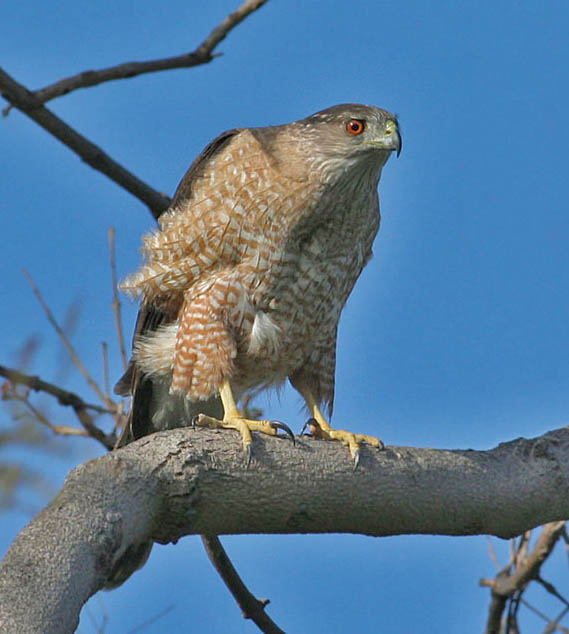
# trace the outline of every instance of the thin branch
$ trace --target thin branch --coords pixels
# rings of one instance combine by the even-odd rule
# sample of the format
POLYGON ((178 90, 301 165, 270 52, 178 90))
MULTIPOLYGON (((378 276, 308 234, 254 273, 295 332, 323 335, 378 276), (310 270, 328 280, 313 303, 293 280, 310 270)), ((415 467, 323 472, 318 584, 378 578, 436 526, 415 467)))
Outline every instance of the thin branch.
POLYGON ((268 1, 266 0, 246 0, 239 8, 224 19, 193 52, 188 53, 177 56, 142 62, 129 62, 98 70, 89 70, 63 79, 31 93, 41 104, 53 99, 67 94, 75 90, 94 86, 109 81, 130 78, 143 74, 168 70, 193 67, 211 62, 218 54, 214 55, 213 51, 229 32, 248 16, 268 1))
POLYGON ((538 576, 534 579, 543 586, 545 590, 554 596, 562 602, 567 607, 569 607, 569 603, 557 590, 554 585, 549 582, 545 580, 540 576, 538 576))
POLYGON ((25 114, 58 139, 73 151, 84 161, 95 169, 103 173, 120 186, 125 189, 148 206, 153 215, 157 217, 168 207, 170 200, 165 194, 156 191, 115 161, 99 147, 80 134, 41 104, 34 95, 0 68, 0 92, 6 100, 25 114))
POLYGON ((244 618, 250 619, 266 634, 284 634, 284 631, 279 628, 265 612, 265 607, 270 603, 268 599, 259 600, 250 592, 241 579, 229 558, 218 537, 202 535, 202 542, 210 560, 240 607, 244 618))
POLYGON ((500 569, 500 565, 495 552, 491 538, 487 535, 487 539, 489 554, 490 559, 491 559, 495 566, 498 570, 500 569))
POLYGON ((491 601, 486 628, 486 634, 497 634, 500 630, 501 618, 509 598, 522 591, 531 580, 539 578, 541 567, 553 549, 558 540, 562 536, 565 526, 565 521, 546 523, 531 553, 526 556, 527 540, 527 533, 522 537, 519 548, 518 553, 524 552, 524 557, 517 557, 515 570, 510 573, 505 570, 501 571, 494 579, 481 579, 479 585, 491 588, 491 601))
POLYGON ((113 227, 109 227, 108 232, 109 252, 111 273, 112 289, 112 307, 114 318, 116 332, 124 370, 128 365, 128 359, 124 339, 121 314, 121 304, 119 299, 117 290, 118 284, 116 268, 115 232, 113 227))
POLYGON ((7 115, 12 105, 17 108, 62 142, 93 168, 104 174, 117 184, 132 194, 147 206, 156 219, 169 207, 170 198, 152 188, 114 160, 99 147, 80 134, 43 105, 45 101, 79 88, 95 85, 105 81, 134 76, 143 73, 192 66, 210 61, 213 57, 212 51, 227 35, 231 30, 253 12, 265 4, 267 0, 247 0, 240 7, 221 22, 208 36, 195 52, 181 56, 148 62, 124 64, 99 71, 88 71, 60 81, 37 92, 30 91, 0 68, 0 92, 10 105, 2 114, 7 115))
POLYGON ((569 608, 564 608, 561 613, 557 617, 557 618, 552 621, 550 621, 548 625, 542 634, 552 634, 558 630, 564 634, 569 634, 569 629, 563 626, 559 623, 561 619, 565 617, 565 615, 569 612, 569 608))
POLYGON ((67 337, 59 325, 49 307, 44 300, 39 289, 28 272, 24 268, 23 272, 31 286, 35 296, 38 300, 51 324, 61 339, 69 354, 74 364, 78 369, 88 384, 101 400, 109 409, 114 410, 115 406, 114 401, 105 395, 103 391, 85 368, 67 337))
POLYGON ((518 547, 516 554, 515 563, 516 568, 518 568, 526 562, 527 560, 531 535, 531 530, 523 533, 520 537, 518 547))
POLYGON ((103 383, 106 396, 110 399, 110 386, 109 375, 108 352, 108 347, 107 343, 103 341, 101 344, 102 355, 103 371, 103 383))
POLYGON ((494 593, 502 594, 508 596, 531 580, 536 578, 539 575, 541 567, 556 544, 564 527, 565 522, 562 521, 558 522, 552 522, 545 525, 532 551, 521 565, 518 565, 513 573, 506 578, 499 579, 493 589, 494 593))
MULTIPOLYGON (((115 446, 116 440, 116 433, 106 434, 94 424, 93 420, 89 413, 84 409, 73 408, 78 419, 88 433, 90 437, 100 442, 107 450, 111 450, 115 446)), ((118 411, 115 415, 115 419, 119 416, 118 411)))
POLYGON ((267 0, 246 0, 242 5, 227 17, 213 30, 202 44, 197 50, 203 52, 211 52, 227 36, 229 32, 249 15, 267 2, 267 0))
MULTIPOLYGON (((498 634, 501 632, 502 616, 507 603, 508 597, 492 593, 485 630, 484 634, 498 634)), ((480 586, 488 586, 493 587, 495 580, 481 579, 479 583, 480 586)))
POLYGON ((559 629, 559 631, 566 633, 569 632, 568 630, 559 624, 559 620, 564 617, 568 610, 566 607, 555 620, 552 620, 543 613, 528 602, 522 598, 521 603, 531 611, 547 623, 547 626, 543 633, 544 634, 552 634, 559 629))
POLYGON ((516 590, 516 592, 508 598, 508 610, 504 634, 520 634, 517 616, 523 592, 523 590, 516 590))
POLYGON ((61 388, 51 383, 44 381, 35 375, 28 375, 20 372, 12 368, 0 365, 0 376, 4 377, 14 384, 23 385, 34 391, 47 393, 55 397, 62 406, 69 406, 78 409, 87 409, 92 410, 98 413, 109 414, 114 414, 116 407, 112 409, 107 409, 98 405, 85 402, 81 397, 74 393, 61 388))
POLYGON ((134 628, 130 630, 127 634, 135 634, 135 633, 147 630, 148 626, 152 625, 161 619, 169 613, 175 608, 175 604, 171 604, 159 612, 155 615, 141 623, 134 628))
POLYGON ((67 436, 89 436, 88 432, 84 429, 80 429, 63 425, 56 425, 50 422, 48 418, 30 402, 26 395, 21 395, 14 393, 11 398, 24 404, 33 416, 34 418, 53 432, 58 435, 67 436))
POLYGON ((51 383, 42 380, 38 377, 24 374, 14 369, 0 365, 0 376, 4 376, 12 385, 22 385, 34 391, 47 393, 55 397, 61 405, 72 407, 76 416, 85 430, 65 431, 75 429, 54 425, 49 422, 42 413, 33 406, 28 400, 15 392, 8 393, 4 388, 1 395, 9 399, 22 401, 40 422, 47 426, 55 433, 62 435, 75 435, 88 436, 98 441, 109 450, 113 448, 116 441, 115 433, 105 434, 100 428, 96 426, 91 415, 88 410, 92 410, 98 413, 111 414, 117 419, 122 413, 121 408, 116 406, 113 411, 94 404, 87 403, 76 394, 63 389, 51 383))

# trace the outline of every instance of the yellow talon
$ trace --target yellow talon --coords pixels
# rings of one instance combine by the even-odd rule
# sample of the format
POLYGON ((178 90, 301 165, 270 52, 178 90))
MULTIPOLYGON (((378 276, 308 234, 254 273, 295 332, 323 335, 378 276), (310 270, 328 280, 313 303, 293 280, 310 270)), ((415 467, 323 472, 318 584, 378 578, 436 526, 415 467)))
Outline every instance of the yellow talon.
POLYGON ((203 414, 200 414, 194 418, 194 425, 209 427, 227 429, 234 429, 240 433, 244 450, 247 454, 247 464, 251 459, 252 432, 254 431, 273 436, 277 436, 280 428, 290 436, 294 444, 294 435, 288 426, 283 423, 277 421, 259 420, 253 420, 245 418, 237 407, 231 387, 228 381, 225 381, 222 386, 219 392, 224 410, 223 420, 219 420, 203 414))
POLYGON ((360 452, 360 443, 364 442, 377 449, 383 449, 384 445, 380 439, 376 437, 363 434, 357 434, 344 430, 336 430, 331 427, 322 413, 312 393, 309 389, 295 385, 296 389, 300 392, 306 403, 312 417, 307 424, 313 437, 329 440, 337 440, 349 448, 351 456, 354 461, 354 469, 358 467, 360 452))

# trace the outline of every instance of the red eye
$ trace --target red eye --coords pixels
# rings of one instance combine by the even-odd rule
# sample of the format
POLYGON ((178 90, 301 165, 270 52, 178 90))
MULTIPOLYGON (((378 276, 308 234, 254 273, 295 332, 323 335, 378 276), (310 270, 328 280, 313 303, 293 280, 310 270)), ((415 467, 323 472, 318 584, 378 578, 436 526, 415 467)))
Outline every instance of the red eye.
POLYGON ((359 120, 355 119, 351 119, 346 125, 346 129, 350 134, 355 135, 359 135, 364 131, 365 127, 364 121, 359 120))

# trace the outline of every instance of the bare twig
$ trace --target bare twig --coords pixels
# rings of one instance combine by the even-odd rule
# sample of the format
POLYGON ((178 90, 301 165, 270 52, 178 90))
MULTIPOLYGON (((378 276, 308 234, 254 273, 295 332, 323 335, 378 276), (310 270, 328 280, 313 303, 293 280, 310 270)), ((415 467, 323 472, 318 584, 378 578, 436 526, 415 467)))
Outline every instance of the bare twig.
POLYGON ((497 569, 499 570, 500 569, 500 565, 495 552, 491 538, 487 535, 487 540, 489 552, 489 556, 492 561, 497 569))
POLYGON ((542 634, 554 634, 554 632, 559 631, 565 634, 569 634, 569 629, 565 627, 560 624, 560 620, 565 617, 568 612, 569 612, 569 608, 564 608, 560 614, 552 621, 550 621, 542 634))
POLYGON ((89 436, 88 432, 84 429, 80 429, 63 425, 56 425, 50 422, 48 418, 30 402, 26 395, 22 395, 15 392, 10 397, 11 399, 16 400, 24 404, 26 408, 30 411, 34 418, 53 432, 58 435, 67 436, 89 436))
POLYGON ((541 576, 537 576, 535 580, 543 586, 545 590, 554 596, 569 608, 569 603, 557 590, 551 583, 545 580, 541 576))
POLYGON ((90 70, 65 78, 32 93, 40 104, 82 88, 91 87, 109 81, 130 78, 147 73, 183 68, 188 68, 208 63, 220 54, 213 55, 213 51, 216 47, 229 33, 236 26, 249 15, 268 1, 266 0, 246 0, 239 8, 224 19, 193 52, 188 53, 177 56, 142 62, 129 62, 98 70, 90 70))
POLYGON ((24 269, 24 274, 28 280, 36 297, 43 309, 48 319, 61 339, 69 354, 73 363, 76 366, 87 382, 103 403, 111 410, 115 410, 115 403, 108 397, 104 393, 97 383, 91 376, 80 360, 69 340, 59 325, 53 314, 43 298, 37 286, 28 272, 24 269))
POLYGON ((193 66, 211 61, 213 57, 212 51, 227 35, 236 26, 254 11, 264 4, 268 0, 246 0, 240 7, 221 22, 194 52, 180 56, 147 62, 123 64, 100 71, 88 71, 60 81, 37 92, 30 91, 0 68, 0 92, 11 105, 3 111, 4 116, 8 113, 11 106, 16 107, 67 146, 89 165, 104 174, 144 203, 156 219, 169 205, 171 198, 155 190, 115 161, 99 147, 80 134, 44 106, 45 101, 77 89, 116 79, 131 77, 143 73, 193 66))
POLYGON ((108 354, 108 347, 107 343, 103 341, 101 344, 102 353, 103 373, 103 382, 105 393, 110 399, 110 386, 109 377, 108 354))
POLYGON ((565 523, 562 521, 558 522, 552 522, 545 525, 532 551, 527 557, 523 563, 520 562, 512 574, 491 580, 481 580, 480 585, 488 586, 492 588, 492 592, 500 595, 509 596, 518 588, 524 585, 529 581, 538 577, 542 565, 555 545, 564 527, 565 523))
POLYGON ((516 554, 515 566, 518 568, 526 562, 528 553, 532 530, 524 532, 520 537, 518 547, 516 554))
POLYGON ((196 51, 203 52, 211 52, 228 34, 233 28, 243 21, 246 17, 266 3, 268 0, 246 0, 242 5, 222 21, 209 35, 196 51))
POLYGON ((38 377, 24 374, 14 369, 0 365, 0 376, 4 376, 12 385, 22 385, 34 391, 47 393, 55 397, 61 405, 72 407, 77 418, 84 429, 80 430, 54 425, 48 421, 46 417, 29 402, 27 395, 23 396, 13 391, 2 390, 3 397, 23 402, 38 420, 48 427, 55 433, 62 435, 75 435, 88 436, 98 441, 108 449, 113 447, 116 439, 114 434, 105 434, 100 428, 96 426, 88 409, 100 413, 113 415, 117 421, 122 414, 121 408, 116 406, 112 410, 93 404, 87 403, 76 394, 63 389, 51 383, 42 380, 38 377))
POLYGON ((500 630, 501 618, 509 598, 519 593, 519 597, 511 606, 514 615, 522 592, 530 581, 539 578, 541 567, 553 549, 564 530, 565 522, 552 522, 545 525, 533 549, 528 556, 527 551, 528 538, 527 533, 521 539, 516 558, 516 565, 512 573, 506 569, 502 570, 494 579, 480 579, 480 586, 490 587, 492 596, 486 628, 486 634, 497 634, 500 630))
POLYGON ((522 598, 521 603, 531 611, 547 623, 546 629, 544 630, 543 634, 552 634, 558 630, 564 633, 569 634, 569 630, 559 624, 560 619, 564 617, 568 610, 568 608, 564 608, 557 618, 553 620, 549 619, 546 615, 522 598))
POLYGON ((44 392, 56 397, 59 403, 64 406, 68 406, 79 409, 86 409, 92 410, 98 413, 114 414, 116 407, 111 410, 98 405, 85 402, 81 397, 74 393, 63 389, 51 383, 44 381, 37 376, 24 374, 12 368, 0 365, 0 375, 6 378, 12 383, 26 386, 32 390, 38 392, 44 392))
POLYGON ((128 362, 124 340, 121 315, 121 305, 117 291, 118 279, 117 281, 116 264, 115 237, 115 231, 113 226, 108 229, 109 252, 112 284, 112 306, 119 348, 123 364, 123 368, 126 370, 128 362))
POLYGON ((155 615, 141 623, 129 631, 127 634, 133 634, 147 630, 148 626, 155 624, 158 621, 169 613, 175 608, 175 604, 171 604, 159 612, 155 615))
MULTIPOLYGON (((154 190, 112 159, 97 146, 81 135, 42 105, 47 101, 75 90, 113 80, 131 77, 144 73, 194 66, 207 63, 214 58, 213 50, 227 36, 229 32, 249 15, 263 5, 268 0, 246 0, 238 9, 223 20, 194 52, 180 56, 146 62, 132 62, 97 71, 88 71, 66 78, 35 92, 29 91, 0 68, 0 91, 10 104, 3 114, 8 114, 10 107, 15 106, 80 156, 86 162, 135 196, 147 205, 156 219, 169 206, 170 198, 154 190)), ((247 608, 247 614, 265 632, 282 632, 264 612, 264 603, 254 598, 241 581, 217 538, 204 538, 204 543, 211 539, 212 553, 208 552, 211 559, 215 556, 218 563, 223 559, 225 575, 232 570, 232 592, 243 609, 247 608), (235 585, 238 580, 240 585, 238 590, 235 585)), ((54 318, 30 276, 26 273, 36 295, 52 324, 62 339, 74 363, 92 388, 115 415, 116 422, 123 414, 107 394, 103 393, 79 360, 73 348, 54 318)), ((123 366, 128 367, 120 314, 120 304, 116 291, 116 271, 114 249, 114 231, 109 230, 113 292, 113 309, 123 366)), ((94 425, 83 401, 77 396, 73 403, 69 402, 87 431, 110 449, 114 444, 94 425)), ((105 375, 107 377, 106 349, 103 347, 105 375)), ((50 384, 51 390, 44 390, 54 394, 60 389, 50 384)), ((220 572, 231 590, 226 577, 220 572)))
POLYGON ((240 607, 244 618, 252 620, 259 628, 263 632, 267 634, 284 634, 283 630, 279 628, 265 612, 265 607, 269 603, 268 599, 259 600, 250 592, 241 579, 226 553, 218 537, 202 535, 202 542, 210 560, 240 607))
POLYGON ((157 192, 111 158, 99 147, 80 134, 41 104, 34 95, 0 68, 0 92, 4 97, 8 101, 71 149, 84 161, 92 167, 106 175, 117 184, 128 191, 148 206, 153 215, 157 217, 168 207, 170 200, 165 194, 157 192))
POLYGON ((517 589, 508 599, 508 609, 505 627, 504 634, 520 634, 517 617, 523 592, 523 589, 517 589))
MULTIPOLYGON (((74 411, 78 419, 88 433, 90 437, 100 442, 107 450, 111 450, 115 446, 116 440, 116 433, 106 434, 95 425, 91 416, 85 409, 81 409, 75 408, 74 411)), ((118 411, 115 415, 115 420, 118 420, 120 414, 118 411)))

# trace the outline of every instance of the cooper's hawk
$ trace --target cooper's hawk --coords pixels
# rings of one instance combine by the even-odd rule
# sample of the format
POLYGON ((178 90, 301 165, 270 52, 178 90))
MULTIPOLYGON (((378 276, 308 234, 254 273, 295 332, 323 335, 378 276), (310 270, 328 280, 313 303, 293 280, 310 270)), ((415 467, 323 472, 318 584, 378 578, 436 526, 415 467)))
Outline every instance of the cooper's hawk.
POLYGON ((122 281, 121 289, 142 301, 134 338, 132 367, 119 384, 119 392, 127 387, 133 398, 128 434, 134 439, 158 430, 197 423, 238 429, 250 458, 251 430, 276 435, 279 425, 270 422, 245 420, 235 404, 244 392, 280 384, 288 378, 305 399, 316 435, 344 442, 357 462, 361 440, 380 447, 379 439, 331 429, 320 409, 323 404, 331 414, 334 392, 336 333, 341 311, 363 267, 369 261, 380 220, 377 188, 382 168, 393 151, 400 152, 401 142, 396 116, 370 105, 340 104, 290 124, 261 128, 235 129, 222 134, 205 148, 182 179, 170 208, 159 218, 159 227, 142 238, 145 261, 139 271, 122 281))
MULTIPOLYGON (((396 117, 376 107, 348 104, 331 107, 299 121, 282 126, 229 130, 210 143, 191 166, 179 186, 171 206, 159 219, 159 228, 143 238, 144 265, 122 283, 122 290, 142 300, 134 337, 133 361, 115 391, 133 397, 129 421, 119 444, 160 430, 193 423, 238 429, 250 460, 251 430, 273 435, 285 425, 268 421, 245 420, 235 404, 243 392, 273 386, 289 379, 308 404, 314 435, 348 444, 357 467, 360 441, 379 447, 379 439, 330 428, 319 407, 324 403, 331 414, 334 391, 336 335, 340 313, 360 273, 372 254, 372 243, 379 227, 378 184, 382 168, 393 151, 400 152, 401 142, 396 117)), ((116 562, 106 587, 118 586, 146 561, 152 545, 151 541, 131 545, 116 562)))

